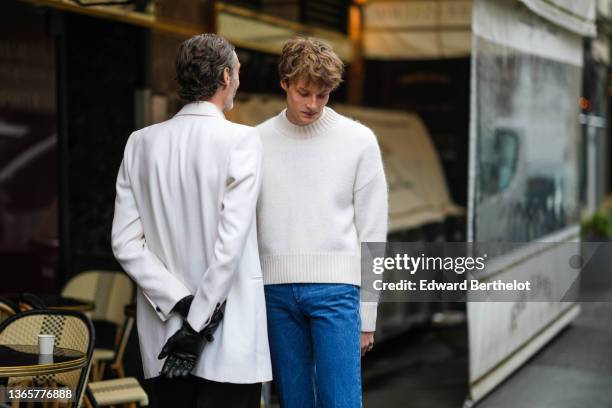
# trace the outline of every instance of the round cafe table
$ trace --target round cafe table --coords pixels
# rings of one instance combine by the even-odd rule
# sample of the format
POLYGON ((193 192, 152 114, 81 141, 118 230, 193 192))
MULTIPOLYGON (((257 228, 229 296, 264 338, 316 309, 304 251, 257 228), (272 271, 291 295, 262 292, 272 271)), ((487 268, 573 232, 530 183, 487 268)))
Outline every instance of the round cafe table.
MULTIPOLYGON (((46 295, 37 295, 44 303, 47 309, 54 310, 66 310, 84 312, 94 311, 95 307, 95 303, 91 301, 66 297, 48 294, 46 295)), ((22 301, 22 295, 17 293, 2 293, 0 296, 18 304, 22 301)))
POLYGON ((73 311, 86 312, 93 311, 95 308, 95 303, 90 301, 80 299, 76 299, 67 297, 63 297, 54 295, 42 295, 41 298, 46 304, 48 309, 55 310, 69 310, 73 311))
POLYGON ((86 363, 86 356, 82 352, 70 349, 55 347, 52 357, 39 355, 37 345, 0 345, 0 378, 14 377, 19 376, 32 376, 54 374, 74 370, 83 367, 86 363))

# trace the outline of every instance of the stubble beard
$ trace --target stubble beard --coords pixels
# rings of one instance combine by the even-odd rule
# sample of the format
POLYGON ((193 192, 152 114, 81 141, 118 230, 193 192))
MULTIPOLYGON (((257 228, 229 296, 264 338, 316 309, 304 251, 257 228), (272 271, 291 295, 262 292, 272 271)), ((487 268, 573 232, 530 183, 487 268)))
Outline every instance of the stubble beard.
POLYGON ((232 109, 234 104, 234 99, 236 95, 238 87, 234 88, 233 87, 233 80, 230 84, 231 88, 232 86, 232 90, 228 96, 225 102, 224 107, 224 111, 228 111, 232 109))

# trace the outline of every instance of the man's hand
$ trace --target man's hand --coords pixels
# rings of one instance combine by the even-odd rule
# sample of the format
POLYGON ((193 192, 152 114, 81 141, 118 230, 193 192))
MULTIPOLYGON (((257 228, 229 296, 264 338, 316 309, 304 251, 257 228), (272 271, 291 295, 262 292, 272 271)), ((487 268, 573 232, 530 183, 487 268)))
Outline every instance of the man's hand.
POLYGON ((162 369, 161 374, 169 378, 187 376, 193 369, 202 351, 206 341, 205 337, 191 328, 187 322, 183 322, 183 326, 172 336, 167 341, 158 357, 160 359, 167 358, 162 369))
MULTIPOLYGON (((192 371, 207 341, 211 343, 214 339, 213 334, 223 318, 225 306, 225 302, 218 306, 212 316, 209 324, 199 333, 192 329, 190 325, 184 320, 183 326, 172 336, 167 341, 157 359, 167 358, 162 369, 161 374, 169 378, 177 377, 181 376, 185 377, 192 371)), ((192 302, 190 298, 189 305, 192 302)))
POLYGON ((361 341, 360 339, 361 347, 361 356, 363 357, 366 353, 367 352, 372 350, 374 343, 374 332, 361 332, 361 341))

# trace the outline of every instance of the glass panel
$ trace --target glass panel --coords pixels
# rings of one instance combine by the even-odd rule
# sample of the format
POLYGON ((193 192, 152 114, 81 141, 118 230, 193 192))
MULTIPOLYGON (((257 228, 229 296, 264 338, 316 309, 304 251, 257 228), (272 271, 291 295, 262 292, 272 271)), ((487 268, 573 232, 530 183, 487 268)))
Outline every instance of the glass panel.
POLYGON ((474 204, 474 241, 502 241, 525 242, 535 240, 578 221, 579 217, 579 201, 578 180, 580 161, 578 111, 578 102, 581 80, 581 68, 576 66, 528 54, 476 37, 476 98, 477 114, 475 199, 474 204))
POLYGON ((45 14, 28 5, 9 2, 0 5, 0 109, 0 258, 1 270, 11 274, 11 279, 4 280, 0 291, 46 291, 53 287, 59 248, 58 225, 57 158, 55 65, 55 46, 53 38, 47 34, 47 23, 45 14))

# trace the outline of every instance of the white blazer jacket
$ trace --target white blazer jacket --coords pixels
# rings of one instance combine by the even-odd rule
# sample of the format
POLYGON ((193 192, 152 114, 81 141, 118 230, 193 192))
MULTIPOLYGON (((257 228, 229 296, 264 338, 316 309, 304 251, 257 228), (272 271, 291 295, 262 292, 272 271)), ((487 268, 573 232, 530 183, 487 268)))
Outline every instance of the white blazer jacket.
POLYGON ((117 180, 115 210, 112 231, 112 246, 115 257, 137 284, 137 324, 145 378, 158 376, 163 364, 157 357, 166 341, 182 324, 181 317, 170 311, 180 299, 191 294, 195 296, 187 320, 194 329, 199 331, 207 324, 216 306, 227 299, 224 318, 214 334, 215 340, 207 344, 193 372, 196 376, 219 382, 250 383, 269 381, 272 377, 268 342, 264 290, 259 258, 255 220, 255 208, 261 182, 260 175, 262 148, 255 129, 227 121, 216 106, 207 102, 190 103, 170 120, 134 132, 128 139, 117 180))

